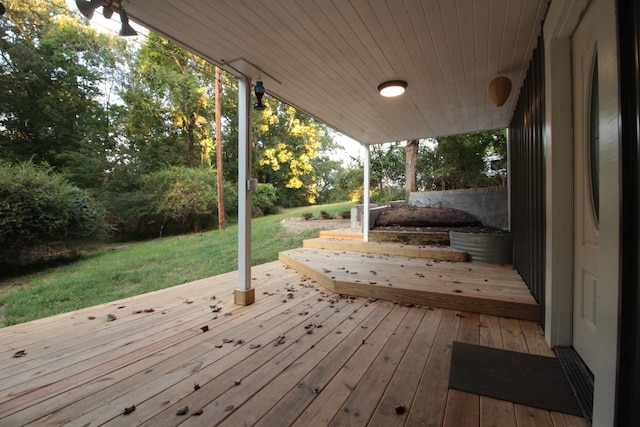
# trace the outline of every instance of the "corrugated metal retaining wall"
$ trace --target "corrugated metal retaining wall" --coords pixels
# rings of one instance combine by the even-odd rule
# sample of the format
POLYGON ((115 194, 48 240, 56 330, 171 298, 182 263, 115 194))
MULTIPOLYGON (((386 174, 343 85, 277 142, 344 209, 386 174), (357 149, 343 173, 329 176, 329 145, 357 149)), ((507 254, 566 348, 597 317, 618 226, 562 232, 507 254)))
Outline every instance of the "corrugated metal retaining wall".
MULTIPOLYGON (((545 167, 543 134, 544 128, 544 64, 543 39, 541 35, 538 39, 538 46, 533 55, 526 79, 520 91, 517 106, 509 128, 509 147, 511 190, 510 194, 511 204, 511 227, 514 238, 514 252, 513 263, 536 299, 544 309, 545 290, 544 286, 545 264, 545 167)), ((542 311, 540 321, 544 323, 544 315, 542 311)))

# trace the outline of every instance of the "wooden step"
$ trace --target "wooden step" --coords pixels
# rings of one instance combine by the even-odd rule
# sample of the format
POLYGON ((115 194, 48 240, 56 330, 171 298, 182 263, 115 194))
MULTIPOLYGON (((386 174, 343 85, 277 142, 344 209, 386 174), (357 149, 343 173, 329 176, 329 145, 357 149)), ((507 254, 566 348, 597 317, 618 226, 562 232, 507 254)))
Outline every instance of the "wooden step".
POLYGON ((450 261, 467 262, 467 253, 459 250, 453 249, 447 246, 426 246, 408 245, 392 242, 368 242, 338 239, 324 238, 316 238, 303 241, 303 248, 323 249, 337 251, 343 251, 361 253, 376 254, 394 256, 400 256, 450 261))
POLYGON ((512 266, 472 263, 443 262, 414 258, 356 253, 304 248, 279 253, 280 261, 335 293, 358 296, 485 314, 538 321, 540 317, 540 308, 521 278, 512 266))
POLYGON ((377 242, 394 242, 418 245, 449 245, 450 238, 448 231, 418 231, 396 230, 373 229, 369 231, 369 240, 377 242))
POLYGON ((359 231, 359 229, 348 228, 342 229, 322 230, 318 233, 320 238, 345 240, 358 241, 362 242, 364 240, 362 232, 359 231))

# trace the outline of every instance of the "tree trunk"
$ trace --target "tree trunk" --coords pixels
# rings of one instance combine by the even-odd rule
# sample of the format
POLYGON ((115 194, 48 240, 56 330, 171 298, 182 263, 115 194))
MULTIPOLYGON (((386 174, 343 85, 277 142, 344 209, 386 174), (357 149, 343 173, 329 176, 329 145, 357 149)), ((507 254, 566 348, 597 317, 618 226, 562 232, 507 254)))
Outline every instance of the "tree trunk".
POLYGON ((221 117, 221 92, 222 86, 221 82, 220 69, 215 66, 215 79, 216 83, 215 92, 215 126, 216 148, 217 185, 218 187, 218 226, 220 230, 225 229, 226 224, 225 220, 224 201, 223 167, 222 148, 221 117))
POLYGON ((187 158, 187 168, 193 168, 194 164, 194 134, 196 118, 197 118, 195 113, 191 113, 190 118, 190 122, 188 126, 188 135, 187 158))
POLYGON ((416 139, 409 141, 405 147, 406 158, 405 167, 406 196, 409 197, 410 193, 417 191, 416 178, 417 174, 416 169, 418 153, 418 145, 419 141, 416 139))

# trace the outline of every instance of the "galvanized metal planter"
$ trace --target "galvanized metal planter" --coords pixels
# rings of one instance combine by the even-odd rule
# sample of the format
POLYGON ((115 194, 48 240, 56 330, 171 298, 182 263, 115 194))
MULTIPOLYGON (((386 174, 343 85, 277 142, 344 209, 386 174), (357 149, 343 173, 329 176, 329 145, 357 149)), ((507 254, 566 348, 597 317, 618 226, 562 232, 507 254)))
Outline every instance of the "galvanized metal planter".
POLYGON ((469 261, 496 264, 511 264, 513 259, 513 238, 512 234, 504 233, 480 233, 466 232, 450 231, 450 244, 451 248, 468 252, 469 261))

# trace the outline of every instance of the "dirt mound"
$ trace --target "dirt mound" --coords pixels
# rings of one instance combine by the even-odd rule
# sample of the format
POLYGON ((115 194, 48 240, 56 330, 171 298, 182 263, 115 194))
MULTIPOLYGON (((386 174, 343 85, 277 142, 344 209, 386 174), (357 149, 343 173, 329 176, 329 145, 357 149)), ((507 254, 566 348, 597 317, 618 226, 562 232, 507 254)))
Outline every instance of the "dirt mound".
POLYGON ((414 227, 478 227, 482 224, 474 217, 466 212, 451 208, 433 207, 403 207, 386 211, 380 214, 376 221, 376 226, 386 227, 391 226, 414 227))

